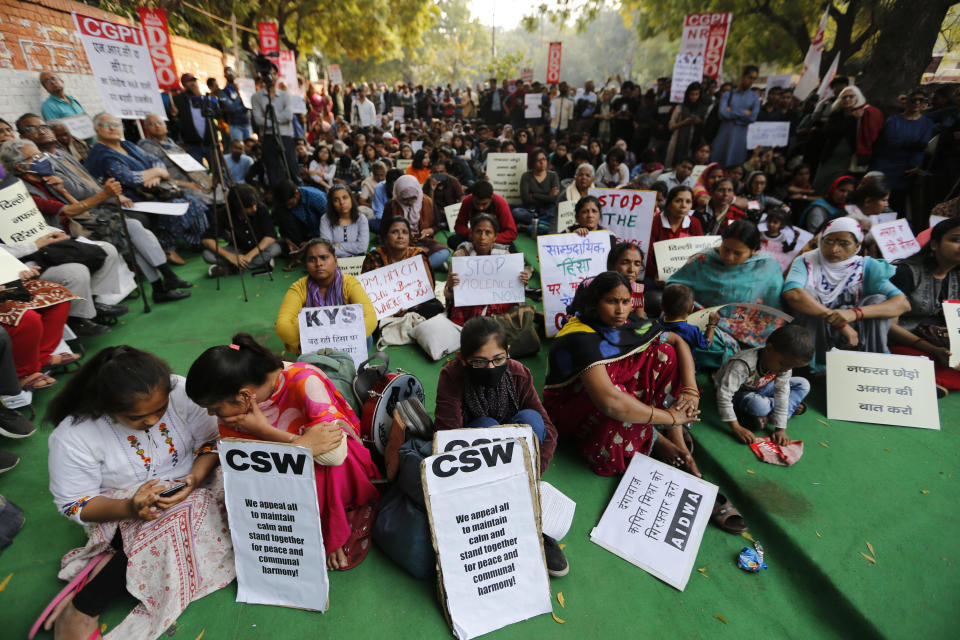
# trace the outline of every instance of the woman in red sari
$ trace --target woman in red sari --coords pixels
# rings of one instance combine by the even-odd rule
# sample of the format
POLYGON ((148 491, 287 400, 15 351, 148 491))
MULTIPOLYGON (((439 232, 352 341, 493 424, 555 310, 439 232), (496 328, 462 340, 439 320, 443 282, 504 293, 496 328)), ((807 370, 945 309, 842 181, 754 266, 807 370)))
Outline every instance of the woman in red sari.
POLYGON ((213 347, 206 351, 191 365, 185 389, 192 400, 219 418, 221 437, 235 437, 296 444, 310 448, 314 457, 319 508, 328 569, 346 570, 359 564, 367 553, 374 511, 380 495, 371 480, 380 477, 370 454, 360 441, 360 424, 358 418, 327 377, 310 364, 285 362, 245 333, 238 333, 230 345, 213 347))
POLYGON ((543 404, 561 436, 574 437, 580 441, 582 453, 596 474, 608 476, 624 472, 634 454, 650 455, 700 476, 683 436, 681 425, 699 419, 699 393, 695 378, 694 361, 687 345, 672 332, 663 333, 657 324, 630 320, 631 297, 629 280, 618 272, 605 272, 581 286, 570 308, 575 314, 560 331, 550 350, 543 404), (668 394, 677 399, 668 410, 664 405, 668 394), (661 438, 653 425, 663 425, 661 438))

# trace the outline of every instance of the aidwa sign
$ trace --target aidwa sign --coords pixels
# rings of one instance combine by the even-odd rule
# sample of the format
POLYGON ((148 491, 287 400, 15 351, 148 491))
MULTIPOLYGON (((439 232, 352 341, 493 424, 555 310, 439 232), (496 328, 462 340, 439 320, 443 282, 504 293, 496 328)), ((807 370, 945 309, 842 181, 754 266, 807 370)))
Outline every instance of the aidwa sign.
POLYGON ((179 82, 175 60, 173 56, 171 43, 165 9, 157 8, 138 7, 143 32, 160 89, 179 89, 179 82))

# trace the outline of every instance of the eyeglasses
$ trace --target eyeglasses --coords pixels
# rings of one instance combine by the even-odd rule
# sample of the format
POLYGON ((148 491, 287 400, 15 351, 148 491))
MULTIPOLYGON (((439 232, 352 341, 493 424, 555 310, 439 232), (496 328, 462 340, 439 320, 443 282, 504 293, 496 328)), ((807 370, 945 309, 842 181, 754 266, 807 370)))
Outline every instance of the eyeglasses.
POLYGON ((473 368, 481 369, 487 368, 492 364, 493 366, 498 367, 506 363, 509 358, 508 354, 503 354, 496 356, 492 359, 478 358, 473 358, 466 361, 473 368))
POLYGON ((118 129, 122 127, 121 123, 117 122, 101 122, 97 124, 97 126, 103 128, 118 129))
POLYGON ((32 125, 23 127, 22 132, 25 133, 31 133, 39 129, 46 129, 48 130, 52 128, 46 124, 42 124, 40 125, 32 125))
POLYGON ((832 247, 833 246, 838 246, 845 249, 855 246, 856 243, 848 240, 838 239, 833 239, 827 238, 822 241, 824 246, 832 247))

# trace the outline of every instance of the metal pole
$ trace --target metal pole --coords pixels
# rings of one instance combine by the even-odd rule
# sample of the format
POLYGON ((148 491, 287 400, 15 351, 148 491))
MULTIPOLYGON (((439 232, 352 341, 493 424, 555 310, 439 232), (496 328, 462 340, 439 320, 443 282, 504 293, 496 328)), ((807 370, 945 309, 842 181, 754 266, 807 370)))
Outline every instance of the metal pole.
MULTIPOLYGON (((241 62, 240 59, 238 45, 238 37, 237 24, 235 14, 231 13, 231 25, 233 41, 233 45, 235 60, 234 64, 238 67, 237 71, 240 71, 241 62)), ((240 76, 244 75, 241 71, 240 76)))

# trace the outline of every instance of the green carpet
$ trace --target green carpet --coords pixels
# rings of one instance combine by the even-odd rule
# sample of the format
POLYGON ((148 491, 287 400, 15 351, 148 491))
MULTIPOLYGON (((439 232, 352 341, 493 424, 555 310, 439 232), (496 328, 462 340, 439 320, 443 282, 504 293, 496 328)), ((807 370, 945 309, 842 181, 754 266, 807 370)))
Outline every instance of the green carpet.
MULTIPOLYGON (((960 393, 940 401, 942 432, 825 420, 825 394, 821 383, 809 397, 810 411, 790 423, 790 434, 806 443, 803 459, 790 469, 765 464, 730 436, 716 415, 709 390, 705 396, 703 421, 695 427, 696 457, 706 479, 719 485, 745 516, 753 536, 764 544, 769 570, 757 576, 736 568, 736 554, 748 541, 708 526, 692 577, 682 593, 588 541, 589 534, 613 492, 617 480, 594 476, 572 448, 562 443, 545 478, 577 502, 576 521, 563 543, 571 566, 569 576, 552 581, 553 593, 564 592, 565 609, 554 598, 554 610, 563 625, 544 615, 493 633, 498 638, 620 638, 661 635, 677 638, 787 637, 792 638, 957 638, 960 602, 960 537, 957 533, 960 498, 960 441, 954 423, 960 409, 960 393), (861 557, 869 540, 876 553, 876 565, 861 557)), ((170 632, 183 639, 257 638, 337 636, 343 637, 442 638, 451 636, 437 601, 434 582, 413 580, 375 548, 356 570, 330 574, 330 610, 325 614, 235 602, 235 583, 191 605, 170 632)), ((287 286, 302 274, 276 271, 272 282, 266 276, 245 279, 249 301, 244 302, 238 277, 224 279, 218 292, 198 256, 192 255, 179 274, 198 283, 189 301, 159 305, 145 318, 139 300, 130 303, 134 310, 109 335, 85 341, 89 354, 106 345, 127 343, 157 353, 183 375, 195 357, 208 346, 228 343, 233 331, 247 331, 277 350, 283 347, 273 331, 274 316, 287 286)), ((28 523, 0 558, 0 610, 3 614, 2 638, 21 638, 62 584, 56 578, 60 556, 86 539, 78 526, 57 514, 48 493, 46 442, 49 424, 30 439, 0 443, 24 459, 16 469, 0 477, 0 492, 24 508, 28 523)), ((431 412, 440 363, 430 363, 417 347, 390 348, 391 364, 416 374, 424 383, 431 412)), ((111 607, 101 620, 112 628, 135 603, 132 598, 111 607)), ((543 381, 548 344, 536 357, 523 360, 539 382, 543 381)), ((41 415, 54 390, 35 393, 35 406, 41 415)), ((517 243, 535 263, 534 242, 522 237, 517 243)))

